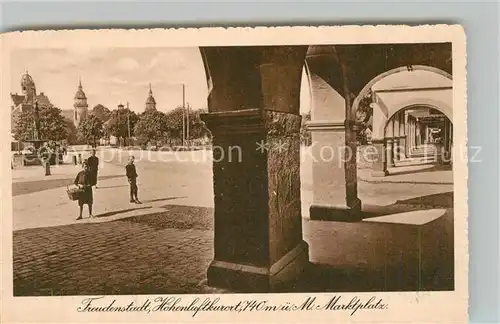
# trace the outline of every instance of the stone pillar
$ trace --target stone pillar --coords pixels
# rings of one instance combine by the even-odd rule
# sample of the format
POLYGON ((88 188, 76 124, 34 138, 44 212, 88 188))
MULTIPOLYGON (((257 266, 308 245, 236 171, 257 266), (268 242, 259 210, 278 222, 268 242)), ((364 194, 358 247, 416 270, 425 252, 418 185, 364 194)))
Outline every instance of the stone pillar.
POLYGON ((399 120, 399 133, 400 135, 399 140, 400 150, 399 155, 399 159, 402 160, 406 158, 406 130, 405 115, 403 111, 401 111, 399 115, 400 119, 399 120))
POLYGON ((311 131, 313 164, 312 168, 313 176, 313 203, 310 209, 310 219, 324 219, 340 221, 360 221, 361 202, 357 195, 356 139, 352 124, 347 118, 351 106, 349 97, 345 99, 348 86, 344 71, 346 67, 334 56, 329 51, 330 46, 313 46, 312 50, 315 54, 311 55, 311 48, 306 59, 307 65, 307 71, 311 88, 312 106, 311 120, 307 127, 311 131))
POLYGON ((301 71, 307 47, 213 47, 201 49, 209 85, 209 113, 201 115, 212 134, 213 145, 214 209, 214 258, 207 271, 208 284, 238 292, 271 292, 296 279, 308 264, 308 247, 302 237, 302 227, 300 189, 300 136, 301 118, 299 114, 299 100, 301 71))
POLYGON ((451 161, 451 125, 450 121, 446 118, 445 118, 444 122, 443 151, 442 149, 443 158, 442 160, 443 164, 449 164, 451 161))
POLYGON ((446 160, 446 156, 447 136, 447 127, 446 118, 443 122, 443 129, 441 143, 438 144, 438 153, 437 151, 438 157, 438 161, 440 164, 444 164, 444 161, 446 160))
POLYGON ((394 135, 393 140, 393 166, 395 166, 395 162, 400 160, 400 124, 399 113, 396 113, 393 117, 393 124, 394 126, 393 131, 394 135))
POLYGON ((415 125, 415 119, 412 115, 411 122, 411 151, 412 153, 414 149, 415 151, 416 146, 415 125))
POLYGON ((394 161, 394 118, 391 118, 388 122, 386 128, 386 157, 388 166, 392 167, 395 166, 394 161))
POLYGON ((417 149, 421 144, 420 141, 420 124, 418 120, 417 120, 415 124, 415 145, 417 149))
POLYGON ((423 145, 422 130, 422 125, 419 121, 418 126, 418 136, 419 146, 422 146, 423 145))
POLYGON ((214 163, 215 235, 214 240, 215 256, 208 270, 208 285, 225 287, 238 291, 266 292, 275 290, 279 285, 297 277, 308 263, 308 246, 302 239, 302 228, 300 190, 300 141, 299 137, 301 117, 297 115, 253 109, 239 111, 216 113, 204 115, 204 120, 213 134, 213 145, 219 149, 214 151, 214 163), (267 145, 268 149, 259 150, 259 145, 267 145))
MULTIPOLYGON (((386 151, 385 152, 387 164, 390 165, 391 162, 393 158, 393 153, 392 149, 393 139, 391 138, 386 138, 385 141, 385 147, 386 151)), ((388 175, 388 172, 387 173, 388 175)))
POLYGON ((410 117, 406 111, 405 114, 405 154, 408 159, 410 156, 411 144, 411 140, 410 136, 411 132, 411 121, 410 117))
POLYGON ((408 148, 408 152, 407 156, 410 157, 412 152, 413 147, 412 134, 413 126, 412 117, 410 116, 408 116, 408 132, 407 136, 408 148))
POLYGON ((372 139, 372 146, 374 147, 375 153, 372 157, 372 168, 371 175, 374 177, 383 177, 388 175, 386 155, 386 144, 384 139, 372 139))
POLYGON ((454 152, 453 151, 453 124, 450 120, 449 124, 449 128, 450 150, 450 165, 454 164, 453 163, 454 152))

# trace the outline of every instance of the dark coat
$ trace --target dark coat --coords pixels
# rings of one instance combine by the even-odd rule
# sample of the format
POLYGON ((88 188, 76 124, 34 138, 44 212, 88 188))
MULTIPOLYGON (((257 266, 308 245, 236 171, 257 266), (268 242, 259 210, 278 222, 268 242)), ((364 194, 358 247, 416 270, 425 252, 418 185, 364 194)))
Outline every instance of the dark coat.
POLYGON ((96 185, 97 184, 98 168, 99 164, 99 160, 97 156, 90 156, 87 160, 88 165, 91 178, 91 183, 92 185, 96 185))
POLYGON ((99 163, 99 158, 96 156, 90 156, 87 160, 88 165, 89 169, 89 171, 93 171, 97 172, 99 163))
POLYGON ((83 186, 83 190, 80 194, 79 197, 78 202, 80 206, 86 204, 92 204, 93 202, 92 182, 93 182, 91 173, 88 171, 81 170, 77 175, 74 181, 74 184, 77 185, 83 186))
POLYGON ((128 179, 133 179, 135 180, 138 176, 136 170, 135 165, 131 163, 127 164, 125 168, 126 168, 126 175, 128 179))

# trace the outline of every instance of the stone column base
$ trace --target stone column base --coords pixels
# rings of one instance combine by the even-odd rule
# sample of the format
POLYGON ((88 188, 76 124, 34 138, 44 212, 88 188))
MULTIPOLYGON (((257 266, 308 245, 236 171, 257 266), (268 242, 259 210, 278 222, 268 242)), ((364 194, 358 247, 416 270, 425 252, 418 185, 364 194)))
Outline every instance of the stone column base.
POLYGON ((361 209, 361 202, 358 198, 358 204, 353 208, 347 206, 343 206, 321 205, 315 204, 311 205, 310 210, 310 220, 323 220, 345 222, 357 222, 362 220, 361 209))
POLYGON ((221 288, 226 288, 236 292, 262 293, 275 291, 298 277, 309 264, 308 244, 302 240, 298 245, 270 267, 258 266, 215 260, 212 261, 207 272, 208 285, 221 288))
POLYGON ((385 171, 372 170, 371 172, 371 176, 374 177, 384 177, 389 175, 389 173, 386 169, 385 171))
POLYGON ((451 163, 451 152, 446 150, 443 153, 443 160, 440 162, 444 165, 450 165, 451 163))

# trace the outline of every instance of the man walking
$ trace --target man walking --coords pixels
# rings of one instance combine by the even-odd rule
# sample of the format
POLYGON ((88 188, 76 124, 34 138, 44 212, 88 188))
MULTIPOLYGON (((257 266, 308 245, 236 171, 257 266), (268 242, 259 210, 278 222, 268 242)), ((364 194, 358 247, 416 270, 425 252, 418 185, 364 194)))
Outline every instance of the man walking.
POLYGON ((92 154, 87 160, 89 170, 89 174, 91 178, 91 186, 95 186, 96 190, 97 188, 97 182, 98 172, 99 160, 97 156, 96 155, 96 151, 97 150, 93 149, 92 154))
POLYGON ((137 197, 138 189, 136 181, 137 177, 138 177, 134 163, 135 158, 133 157, 135 156, 130 156, 128 164, 126 166, 126 175, 128 179, 128 181, 130 185, 130 202, 133 203, 141 204, 137 197))

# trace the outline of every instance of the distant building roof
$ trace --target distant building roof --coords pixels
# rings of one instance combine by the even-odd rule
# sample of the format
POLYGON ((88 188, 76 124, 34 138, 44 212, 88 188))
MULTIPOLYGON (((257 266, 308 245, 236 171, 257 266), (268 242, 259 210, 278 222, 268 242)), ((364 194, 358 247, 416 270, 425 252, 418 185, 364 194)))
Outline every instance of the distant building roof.
POLYGON ((16 93, 17 94, 11 94, 11 97, 13 102, 13 106, 17 107, 17 106, 23 102, 25 97, 24 95, 20 95, 16 93))
POLYGON ((69 109, 65 109, 67 110, 61 110, 61 113, 63 116, 64 117, 72 121, 73 121, 74 113, 74 111, 69 109))

